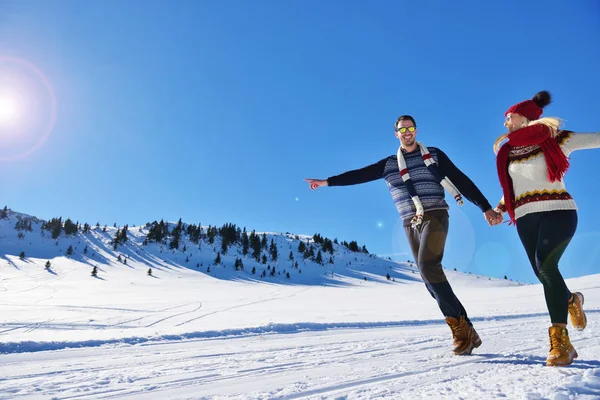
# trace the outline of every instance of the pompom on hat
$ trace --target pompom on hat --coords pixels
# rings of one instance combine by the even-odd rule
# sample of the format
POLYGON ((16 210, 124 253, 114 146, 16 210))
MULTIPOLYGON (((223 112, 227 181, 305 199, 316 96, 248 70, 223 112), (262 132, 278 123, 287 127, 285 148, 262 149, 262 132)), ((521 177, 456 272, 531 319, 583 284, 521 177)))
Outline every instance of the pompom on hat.
POLYGON ((543 108, 548 105, 551 101, 551 94, 547 91, 541 91, 534 95, 532 99, 521 102, 514 105, 509 108, 505 113, 505 117, 509 114, 519 114, 531 121, 536 120, 540 118, 543 112, 543 108))

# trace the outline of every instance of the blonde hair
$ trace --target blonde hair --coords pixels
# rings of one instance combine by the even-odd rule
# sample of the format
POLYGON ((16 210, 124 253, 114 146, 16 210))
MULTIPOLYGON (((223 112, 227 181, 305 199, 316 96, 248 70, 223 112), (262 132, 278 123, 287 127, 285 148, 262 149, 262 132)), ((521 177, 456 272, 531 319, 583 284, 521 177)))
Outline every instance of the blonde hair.
MULTIPOLYGON (((555 137, 558 133, 559 129, 563 123, 562 119, 555 117, 546 117, 537 120, 531 121, 526 120, 522 127, 538 124, 541 124, 546 126, 550 129, 551 137, 555 137)), ((508 136, 508 132, 498 137, 494 143, 493 150, 497 154, 502 143, 508 136)))

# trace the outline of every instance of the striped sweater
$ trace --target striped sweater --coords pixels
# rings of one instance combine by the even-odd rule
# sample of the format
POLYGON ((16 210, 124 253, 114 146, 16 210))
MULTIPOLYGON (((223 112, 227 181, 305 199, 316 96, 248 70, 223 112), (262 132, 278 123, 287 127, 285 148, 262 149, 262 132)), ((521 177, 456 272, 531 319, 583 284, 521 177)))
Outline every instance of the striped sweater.
MULTIPOLYGON (((404 182, 401 177, 396 154, 392 155, 375 163, 360 169, 350 171, 327 178, 328 186, 342 186, 360 184, 383 178, 386 182, 400 216, 405 222, 410 220, 416 213, 416 209, 404 182)), ((431 173, 422 159, 420 149, 414 151, 403 153, 410 176, 416 191, 422 203, 425 212, 435 210, 447 210, 449 207, 445 200, 445 189, 431 173)), ((439 171, 450 179, 465 198, 480 208, 484 212, 492 208, 487 200, 473 182, 453 164, 451 160, 440 149, 433 147, 428 147, 432 157, 438 164, 439 171)))
MULTIPOLYGON (((512 180, 515 197, 515 219, 531 213, 556 210, 578 210, 575 201, 566 189, 564 180, 552 182, 548 179, 548 173, 545 158, 540 147, 536 145, 511 148, 509 156, 509 174, 512 180)), ((557 133, 556 139, 563 152, 567 157, 575 150, 600 147, 600 132, 588 134, 573 132, 564 130, 557 133)), ((504 214, 506 210, 503 197, 496 209, 504 214)))

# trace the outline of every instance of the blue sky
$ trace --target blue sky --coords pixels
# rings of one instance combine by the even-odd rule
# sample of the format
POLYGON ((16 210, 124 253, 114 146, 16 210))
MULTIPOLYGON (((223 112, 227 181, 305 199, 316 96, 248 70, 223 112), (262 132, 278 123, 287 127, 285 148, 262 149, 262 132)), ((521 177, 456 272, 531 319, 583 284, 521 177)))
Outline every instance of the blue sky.
MULTIPOLYGON (((0 74, 20 68, 18 63, 5 58, 25 60, 38 68, 52 85, 57 106, 56 121, 44 145, 28 156, 0 162, 1 204, 43 218, 61 216, 95 224, 140 224, 160 218, 215 225, 232 222, 250 229, 324 235, 364 243, 371 252, 411 260, 396 210, 383 180, 357 186, 309 191, 303 177, 323 178, 372 163, 398 150, 392 124, 400 114, 413 114, 419 126, 419 141, 442 148, 495 205, 501 196, 492 149, 493 140, 503 132, 503 113, 509 106, 545 88, 555 97, 545 114, 564 118, 568 129, 583 132, 599 131, 600 2, 594 1, 465 2, 425 1, 176 1, 0 1, 0 74)), ((488 227, 477 208, 469 203, 461 208, 452 203, 450 233, 444 265, 449 268, 529 281, 535 280, 513 226, 488 227)), ((597 205, 600 189, 595 177, 600 149, 574 152, 566 184, 580 207, 578 232, 560 267, 566 277, 600 272, 600 233, 597 205)), ((50 98, 38 76, 20 64, 21 71, 38 89, 38 112, 49 119, 50 98)), ((23 144, 3 138, 2 158, 21 151, 23 144)), ((43 129, 37 129, 26 145, 33 145, 43 129)))

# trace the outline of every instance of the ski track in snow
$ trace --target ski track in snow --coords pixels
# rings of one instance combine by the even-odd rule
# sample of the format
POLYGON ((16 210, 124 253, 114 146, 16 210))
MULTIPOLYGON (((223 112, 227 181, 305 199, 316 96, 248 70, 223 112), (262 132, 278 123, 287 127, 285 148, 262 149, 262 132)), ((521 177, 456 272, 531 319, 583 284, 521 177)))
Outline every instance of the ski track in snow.
POLYGON ((64 399, 117 398, 259 398, 282 399, 315 398, 388 398, 420 398, 428 396, 450 398, 567 398, 576 394, 578 398, 597 398, 600 394, 600 362, 583 356, 587 344, 599 342, 593 333, 572 341, 581 354, 578 362, 567 368, 549 368, 542 365, 546 348, 546 343, 527 335, 528 327, 543 328, 544 322, 528 319, 507 325, 497 320, 478 325, 484 344, 471 356, 456 357, 449 353, 451 345, 446 326, 438 323, 421 326, 353 330, 349 329, 243 338, 222 338, 210 340, 163 342, 133 346, 115 346, 59 351, 50 357, 47 352, 7 355, 0 369, 0 397, 5 398, 24 398, 39 393, 48 398, 64 399), (514 329, 520 329, 525 336, 518 344, 513 342, 514 329))

